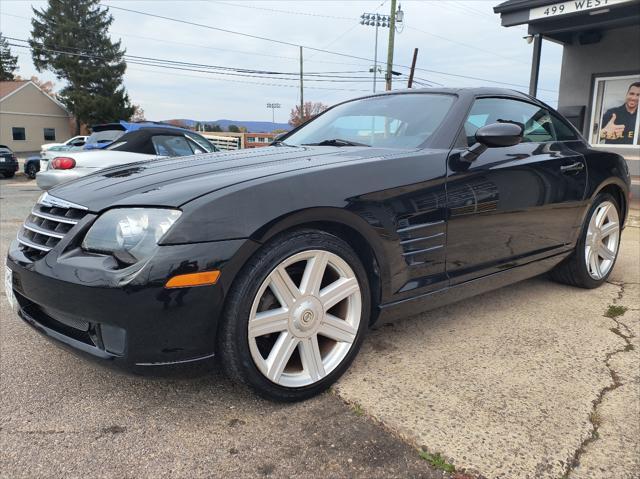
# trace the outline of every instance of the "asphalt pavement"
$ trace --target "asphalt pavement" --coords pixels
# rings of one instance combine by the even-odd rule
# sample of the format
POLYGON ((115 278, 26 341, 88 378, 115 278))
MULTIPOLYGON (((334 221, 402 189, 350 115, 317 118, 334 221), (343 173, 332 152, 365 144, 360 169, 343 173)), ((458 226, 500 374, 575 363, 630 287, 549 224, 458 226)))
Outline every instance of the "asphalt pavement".
MULTIPOLYGON (((640 230, 636 219, 624 233, 621 256, 609 283, 594 292, 565 287, 540 277, 389 325, 381 325, 371 332, 352 368, 332 391, 300 404, 284 405, 263 401, 224 378, 214 362, 196 366, 157 370, 141 375, 126 374, 82 359, 41 338, 8 310, 4 298, 0 298, 0 477, 364 477, 452 477, 429 465, 452 466, 486 478, 640 478, 640 230), (419 446, 427 451, 427 462, 418 455, 419 446)), ((4 257, 8 244, 40 193, 24 176, 0 181, 0 254, 4 257)))

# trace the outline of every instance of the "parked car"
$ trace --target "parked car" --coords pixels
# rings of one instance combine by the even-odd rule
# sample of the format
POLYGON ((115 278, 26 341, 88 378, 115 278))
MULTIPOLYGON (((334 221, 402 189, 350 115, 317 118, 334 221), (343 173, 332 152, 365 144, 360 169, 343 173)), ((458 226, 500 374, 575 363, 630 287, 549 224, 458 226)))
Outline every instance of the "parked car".
MULTIPOLYGON (((40 170, 42 161, 40 156, 30 156, 25 160, 24 165, 24 170, 25 176, 31 179, 35 179, 37 174, 40 170)), ((45 167, 46 169, 46 162, 45 167)))
POLYGON ((126 133, 148 128, 165 128, 167 129, 189 131, 175 126, 158 122, 132 122, 120 121, 118 122, 98 125, 94 125, 91 129, 92 133, 87 139, 84 148, 85 150, 102 149, 106 147, 126 133))
POLYGON ((340 103, 281 138, 274 146, 198 157, 155 161, 112 168, 54 189, 40 198, 8 251, 7 289, 24 321, 49 338, 94 357, 126 366, 153 366, 197 361, 217 355, 228 375, 266 397, 284 401, 305 399, 325 389, 349 368, 371 324, 412 315, 549 271, 554 279, 581 288, 596 288, 606 281, 614 265, 627 212, 630 177, 625 161, 620 155, 593 148, 562 116, 537 99, 511 90, 482 88, 395 91, 340 103))
POLYGON ((218 150, 203 137, 193 132, 176 128, 147 127, 132 131, 123 135, 104 149, 91 151, 63 152, 52 160, 48 162, 47 169, 38 173, 36 177, 37 184, 42 190, 47 190, 61 183, 82 177, 108 167, 164 157, 188 156, 214 152, 218 150))
POLYGON ((19 169, 18 162, 17 158, 13 152, 8 146, 4 145, 0 145, 0 173, 4 178, 10 178, 14 176, 16 171, 19 169))
POLYGON ((60 143, 49 143, 41 145, 41 157, 46 152, 52 148, 61 147, 80 147, 84 146, 85 142, 86 142, 87 136, 80 135, 71 138, 64 142, 60 143))

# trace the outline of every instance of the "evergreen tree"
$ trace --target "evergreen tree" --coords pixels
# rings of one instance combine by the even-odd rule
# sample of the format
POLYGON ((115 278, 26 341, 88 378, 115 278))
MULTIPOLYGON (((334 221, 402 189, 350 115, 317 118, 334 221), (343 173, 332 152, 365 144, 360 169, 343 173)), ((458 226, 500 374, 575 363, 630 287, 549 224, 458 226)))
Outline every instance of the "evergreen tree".
POLYGON ((30 45, 34 64, 38 71, 51 70, 58 78, 66 81, 66 85, 60 92, 59 97, 61 101, 75 117, 78 131, 81 123, 90 125, 130 119, 135 111, 122 84, 126 66, 121 41, 113 42, 108 35, 108 30, 114 19, 106 7, 102 8, 98 0, 49 0, 48 5, 41 10, 33 8, 32 31, 30 45))
POLYGON ((14 72, 18 69, 17 64, 17 56, 12 55, 7 41, 0 32, 0 81, 9 81, 14 80, 14 72))

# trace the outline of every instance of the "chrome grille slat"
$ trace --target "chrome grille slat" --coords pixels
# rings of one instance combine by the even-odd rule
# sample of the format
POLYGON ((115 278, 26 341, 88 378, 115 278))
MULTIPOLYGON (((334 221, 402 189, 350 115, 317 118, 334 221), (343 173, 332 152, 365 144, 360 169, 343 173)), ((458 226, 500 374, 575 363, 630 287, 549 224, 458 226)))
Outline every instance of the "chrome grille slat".
POLYGON ((33 215, 45 219, 73 225, 77 224, 79 222, 72 219, 55 215, 49 215, 51 214, 41 212, 34 209, 31 213, 33 215))
POLYGON ((54 238, 61 239, 64 237, 64 234, 55 233, 41 228, 25 222, 23 225, 24 228, 38 234, 49 236, 54 238))
POLYGON ((49 252, 52 248, 36 244, 22 237, 21 237, 19 233, 17 237, 18 242, 25 246, 41 251, 45 252, 49 252))
POLYGON ((87 213, 87 208, 46 195, 33 207, 19 232, 17 238, 25 255, 35 260, 41 258, 54 248, 66 235, 87 213))

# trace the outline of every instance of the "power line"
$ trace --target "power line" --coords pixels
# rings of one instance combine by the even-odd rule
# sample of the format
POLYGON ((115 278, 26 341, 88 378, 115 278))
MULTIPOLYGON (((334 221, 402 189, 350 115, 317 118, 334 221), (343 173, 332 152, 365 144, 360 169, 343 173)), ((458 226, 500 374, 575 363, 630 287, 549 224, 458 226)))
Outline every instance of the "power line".
MULTIPOLYGON (((297 78, 289 78, 275 75, 298 75, 298 73, 265 71, 239 69, 235 69, 228 67, 184 62, 147 57, 128 55, 123 55, 128 64, 152 66, 160 68, 193 72, 249 78, 272 79, 283 81, 297 81, 297 78)), ((342 76, 336 75, 328 75, 321 73, 309 73, 305 80, 316 82, 349 83, 361 83, 370 81, 369 77, 342 76)), ((72 48, 79 51, 77 53, 54 49, 39 45, 38 48, 52 53, 86 58, 106 60, 109 61, 107 58, 96 55, 86 53, 79 49, 72 48)), ((15 43, 8 43, 12 46, 33 50, 29 45, 22 45, 15 43)), ((11 37, 5 37, 8 39, 26 42, 26 40, 18 39, 11 37)))
MULTIPOLYGON (((120 10, 160 19, 223 32, 275 43, 296 47, 302 47, 306 49, 344 57, 367 61, 374 61, 367 58, 329 50, 307 46, 270 38, 221 28, 189 21, 126 8, 114 6, 110 6, 109 8, 120 10)), ((522 88, 529 88, 526 85, 487 79, 479 77, 469 76, 416 67, 416 70, 448 76, 509 86, 514 86, 522 88)), ((411 69, 406 65, 395 64, 396 67, 411 69)), ((556 92, 552 90, 545 90, 547 91, 556 92)))

